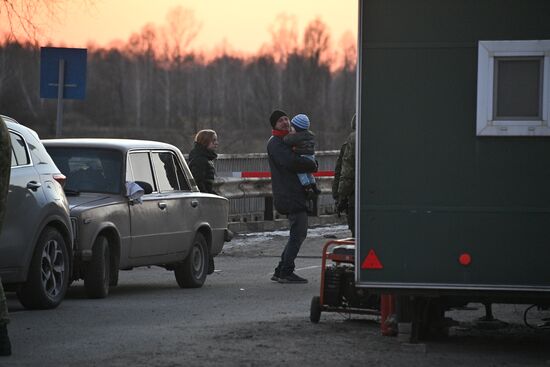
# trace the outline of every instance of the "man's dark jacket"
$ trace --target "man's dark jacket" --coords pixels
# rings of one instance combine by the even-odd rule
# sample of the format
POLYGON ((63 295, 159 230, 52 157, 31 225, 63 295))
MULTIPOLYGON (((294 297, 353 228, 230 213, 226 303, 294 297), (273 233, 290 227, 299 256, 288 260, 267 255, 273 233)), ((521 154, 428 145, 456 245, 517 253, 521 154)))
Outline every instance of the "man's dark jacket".
POLYGON ((198 188, 202 192, 215 194, 217 193, 213 190, 213 186, 215 175, 215 169, 213 160, 217 157, 216 153, 207 149, 204 145, 195 142, 194 148, 190 151, 188 160, 190 169, 198 188))
POLYGON ((307 210, 306 203, 306 194, 304 189, 300 182, 296 173, 309 173, 317 171, 317 164, 309 158, 302 157, 292 152, 291 146, 285 144, 282 138, 273 135, 269 140, 267 146, 268 157, 272 178, 272 187, 275 209, 282 214, 286 214, 302 212, 307 210))

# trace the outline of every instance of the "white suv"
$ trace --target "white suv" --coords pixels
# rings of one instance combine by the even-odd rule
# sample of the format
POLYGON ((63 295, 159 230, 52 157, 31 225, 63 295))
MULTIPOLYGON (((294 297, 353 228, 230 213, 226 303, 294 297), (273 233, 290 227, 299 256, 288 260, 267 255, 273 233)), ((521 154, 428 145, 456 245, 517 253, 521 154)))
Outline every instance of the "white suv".
POLYGON ((10 134, 12 149, 10 180, 5 217, 0 236, 0 277, 8 290, 15 290, 20 301, 26 308, 39 309, 53 308, 61 303, 67 290, 71 273, 72 255, 72 233, 68 203, 62 187, 65 179, 48 154, 34 131, 21 125, 9 117, 0 116, 5 122, 10 134))

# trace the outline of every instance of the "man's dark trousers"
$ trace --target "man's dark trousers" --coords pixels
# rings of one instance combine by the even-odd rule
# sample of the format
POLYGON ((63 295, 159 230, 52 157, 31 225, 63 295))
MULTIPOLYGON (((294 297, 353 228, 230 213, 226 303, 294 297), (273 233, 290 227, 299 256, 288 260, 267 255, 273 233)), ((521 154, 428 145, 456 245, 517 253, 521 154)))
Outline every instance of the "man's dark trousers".
POLYGON ((277 268, 280 272, 279 276, 284 277, 294 272, 295 266, 295 260, 302 244, 307 235, 308 225, 308 216, 306 211, 296 213, 292 213, 288 215, 290 230, 290 234, 289 239, 281 256, 281 260, 277 268))

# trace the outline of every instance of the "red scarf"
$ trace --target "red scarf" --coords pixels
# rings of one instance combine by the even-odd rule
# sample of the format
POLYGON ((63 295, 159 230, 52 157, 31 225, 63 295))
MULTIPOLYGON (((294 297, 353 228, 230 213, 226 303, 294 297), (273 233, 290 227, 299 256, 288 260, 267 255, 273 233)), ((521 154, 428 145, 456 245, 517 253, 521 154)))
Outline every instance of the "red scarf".
POLYGON ((272 131, 272 135, 278 137, 282 138, 289 134, 289 131, 287 130, 279 130, 273 129, 272 131))

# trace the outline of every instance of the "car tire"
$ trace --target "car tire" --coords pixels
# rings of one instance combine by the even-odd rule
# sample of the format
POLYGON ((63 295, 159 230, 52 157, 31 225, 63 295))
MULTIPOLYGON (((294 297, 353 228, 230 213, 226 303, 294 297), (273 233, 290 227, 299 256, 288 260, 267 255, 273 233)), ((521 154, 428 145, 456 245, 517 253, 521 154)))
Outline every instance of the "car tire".
POLYGON ((201 233, 197 233, 194 239, 190 252, 184 261, 176 267, 174 271, 176 280, 178 284, 181 288, 197 288, 202 287, 206 279, 208 268, 208 251, 206 239, 204 237, 201 233))
POLYGON ((118 256, 117 256, 113 253, 110 250, 110 262, 109 285, 111 287, 115 287, 118 285, 119 277, 119 271, 118 267, 119 265, 119 261, 118 256))
POLYGON ((105 236, 100 235, 96 239, 93 248, 92 259, 87 265, 84 277, 84 285, 88 298, 106 298, 109 292, 110 276, 110 255, 109 242, 105 236))
POLYGON ((115 287, 118 285, 119 275, 119 271, 114 269, 111 269, 110 276, 109 286, 111 287, 115 287))
POLYGON ((68 288, 70 273, 70 262, 69 255, 64 238, 58 230, 52 227, 46 227, 40 235, 35 248, 29 269, 26 283, 19 287, 17 291, 18 298, 23 306, 29 309, 49 309, 57 307, 62 301, 68 288))

